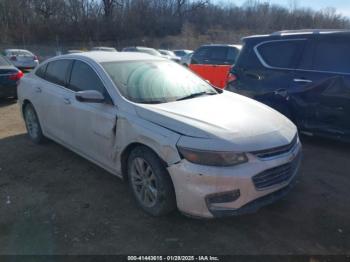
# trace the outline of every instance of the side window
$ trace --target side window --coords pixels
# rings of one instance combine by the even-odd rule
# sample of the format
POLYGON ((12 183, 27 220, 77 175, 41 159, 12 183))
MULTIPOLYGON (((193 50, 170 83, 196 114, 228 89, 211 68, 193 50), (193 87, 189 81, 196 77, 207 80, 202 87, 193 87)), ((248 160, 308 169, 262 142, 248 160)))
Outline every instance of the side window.
POLYGON ((105 95, 106 93, 104 86, 95 71, 87 64, 83 62, 79 61, 76 60, 73 65, 70 79, 69 88, 75 91, 95 90, 100 92, 105 95))
POLYGON ((289 41, 274 41, 262 44, 263 45, 258 46, 257 50, 263 60, 268 66, 280 68, 287 68, 294 69, 302 51, 304 46, 305 42, 304 40, 291 40, 289 41))
POLYGON ((210 51, 208 47, 202 47, 195 51, 191 59, 191 64, 204 64, 208 63, 210 51))
POLYGON ((228 64, 234 64, 236 61, 237 57, 239 53, 239 49, 230 47, 229 46, 227 56, 227 60, 228 64))
POLYGON ((219 46, 215 47, 211 47, 210 50, 210 59, 209 63, 212 64, 218 64, 218 65, 227 63, 227 56, 228 48, 223 46, 219 46))
POLYGON ((336 72, 345 73, 350 73, 350 50, 349 41, 346 41, 346 39, 339 38, 335 38, 331 40, 327 40, 317 43, 315 49, 313 59, 313 70, 324 71, 336 72))
POLYGON ((35 74, 39 77, 45 79, 46 69, 47 68, 47 64, 41 66, 36 70, 35 74))
POLYGON ((45 77, 46 80, 59 85, 64 86, 66 85, 66 79, 67 73, 71 63, 71 60, 58 60, 50 62, 49 62, 47 66, 45 77))

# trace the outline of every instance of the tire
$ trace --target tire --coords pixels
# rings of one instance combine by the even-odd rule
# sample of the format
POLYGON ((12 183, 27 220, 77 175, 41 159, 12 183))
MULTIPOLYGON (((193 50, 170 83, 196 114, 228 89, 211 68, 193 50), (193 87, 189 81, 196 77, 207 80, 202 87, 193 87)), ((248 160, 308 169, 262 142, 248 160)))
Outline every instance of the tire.
POLYGON ((40 144, 44 142, 46 140, 42 132, 41 126, 36 112, 32 104, 29 103, 25 105, 23 112, 26 127, 28 135, 32 142, 36 144, 40 144))
POLYGON ((174 188, 170 177, 163 163, 155 153, 147 147, 139 146, 132 151, 128 158, 128 175, 129 185, 138 204, 145 212, 153 216, 162 216, 168 214, 176 209, 176 202, 174 188))

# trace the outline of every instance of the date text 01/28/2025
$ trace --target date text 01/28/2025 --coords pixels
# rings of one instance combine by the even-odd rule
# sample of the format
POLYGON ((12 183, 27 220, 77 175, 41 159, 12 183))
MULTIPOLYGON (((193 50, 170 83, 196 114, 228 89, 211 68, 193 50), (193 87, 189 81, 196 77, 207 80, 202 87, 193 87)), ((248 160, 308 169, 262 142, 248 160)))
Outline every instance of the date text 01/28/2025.
POLYGON ((129 261, 220 261, 220 259, 216 256, 208 256, 205 255, 201 256, 128 256, 127 259, 129 261))

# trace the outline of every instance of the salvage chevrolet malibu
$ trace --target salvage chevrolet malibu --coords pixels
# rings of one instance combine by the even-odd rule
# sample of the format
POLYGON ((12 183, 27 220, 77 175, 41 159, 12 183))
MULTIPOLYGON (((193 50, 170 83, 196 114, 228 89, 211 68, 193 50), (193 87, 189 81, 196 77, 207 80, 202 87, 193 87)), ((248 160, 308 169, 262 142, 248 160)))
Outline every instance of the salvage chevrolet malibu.
POLYGON ((63 145, 112 173, 128 181, 137 202, 144 211, 155 216, 166 214, 177 208, 186 215, 209 218, 241 214, 254 211, 286 194, 295 180, 301 156, 301 146, 295 125, 281 114, 258 102, 236 94, 216 89, 189 70, 168 60, 146 54, 128 53, 88 52, 61 56, 46 61, 22 79, 18 89, 19 100, 30 139, 35 143, 40 143, 49 138, 63 145))

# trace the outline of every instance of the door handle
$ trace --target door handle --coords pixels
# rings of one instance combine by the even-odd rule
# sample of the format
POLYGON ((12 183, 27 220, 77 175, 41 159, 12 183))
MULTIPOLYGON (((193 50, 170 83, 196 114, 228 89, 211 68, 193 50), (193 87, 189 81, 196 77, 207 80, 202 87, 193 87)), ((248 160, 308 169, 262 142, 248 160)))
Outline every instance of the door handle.
POLYGON ((64 98, 64 103, 67 104, 71 104, 71 103, 70 99, 66 98, 64 98))
POLYGON ((295 82, 298 83, 312 83, 312 80, 304 79, 296 78, 292 80, 295 82))
POLYGON ((36 87, 35 92, 37 93, 41 93, 42 91, 43 90, 39 87, 36 87))
POLYGON ((288 93, 287 90, 282 88, 283 89, 278 89, 274 91, 274 95, 279 95, 283 97, 287 97, 288 93))
POLYGON ((256 80, 261 80, 262 78, 263 77, 257 74, 253 73, 251 73, 247 72, 246 75, 247 77, 252 78, 256 80))

